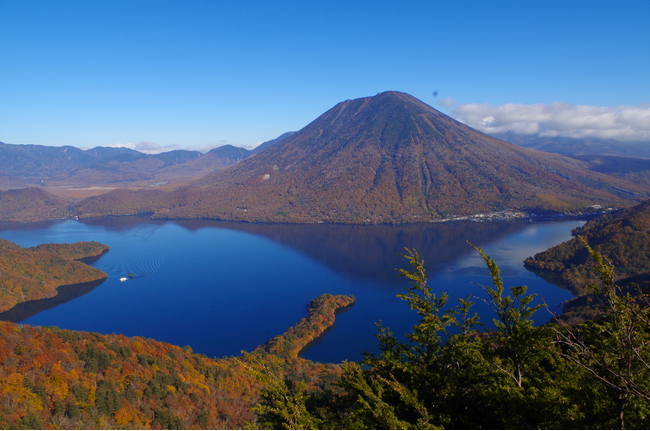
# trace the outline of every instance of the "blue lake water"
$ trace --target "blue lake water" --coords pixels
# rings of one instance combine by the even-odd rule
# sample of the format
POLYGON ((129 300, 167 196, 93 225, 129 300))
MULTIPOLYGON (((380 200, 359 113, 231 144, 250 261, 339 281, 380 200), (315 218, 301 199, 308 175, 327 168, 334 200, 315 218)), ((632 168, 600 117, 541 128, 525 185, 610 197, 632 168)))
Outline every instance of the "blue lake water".
MULTIPOLYGON (((507 287, 523 284, 542 297, 552 308, 571 297, 569 292, 550 284, 523 268, 524 259, 570 238, 570 231, 583 223, 579 221, 549 222, 462 222, 397 226, 287 225, 250 224, 208 221, 155 221, 136 216, 99 219, 81 222, 69 220, 30 224, 0 224, 0 237, 24 246, 53 242, 99 241, 110 246, 110 251, 91 264, 108 273, 108 279, 101 283, 61 288, 59 297, 22 304, 0 315, 0 319, 24 323, 103 333, 121 333, 128 336, 138 335, 193 348, 195 352, 217 357, 236 355, 242 350, 250 351, 263 342, 284 331, 305 316, 307 303, 322 293, 353 294, 357 304, 337 317, 335 327, 302 356, 320 362, 359 361, 364 351, 377 352, 376 325, 380 320, 396 334, 407 333, 418 318, 397 296, 408 283, 393 270, 407 265, 406 260, 396 255, 407 247, 416 249, 425 262, 431 284, 436 290, 449 292, 451 301, 470 294, 485 298, 478 284, 489 284, 491 280, 479 255, 464 242, 468 240, 492 256, 500 267, 507 287), (130 272, 135 278, 120 282, 130 272)), ((489 326, 494 315, 487 305, 475 300, 482 322, 489 326)), ((550 314, 540 309, 535 317, 537 323, 548 321, 550 314)))

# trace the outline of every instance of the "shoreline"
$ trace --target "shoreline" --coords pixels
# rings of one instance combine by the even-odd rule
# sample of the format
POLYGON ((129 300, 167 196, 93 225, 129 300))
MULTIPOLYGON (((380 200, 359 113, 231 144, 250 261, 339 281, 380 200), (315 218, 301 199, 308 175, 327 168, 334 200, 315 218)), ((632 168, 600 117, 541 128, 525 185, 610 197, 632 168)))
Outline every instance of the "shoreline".
POLYGON ((347 310, 355 304, 355 298, 351 295, 341 295, 323 294, 308 303, 308 315, 293 326, 289 328, 282 334, 274 337, 256 348, 252 353, 265 354, 274 354, 279 357, 296 358, 306 351, 309 345, 334 327, 335 321, 335 316, 347 310))

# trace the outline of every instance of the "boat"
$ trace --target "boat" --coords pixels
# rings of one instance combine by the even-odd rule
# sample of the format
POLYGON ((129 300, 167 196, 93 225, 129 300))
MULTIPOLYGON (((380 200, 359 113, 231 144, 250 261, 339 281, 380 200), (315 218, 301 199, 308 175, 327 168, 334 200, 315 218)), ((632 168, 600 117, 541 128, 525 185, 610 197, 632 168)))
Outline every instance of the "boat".
POLYGON ((126 277, 121 277, 120 280, 122 282, 126 281, 128 278, 126 277))

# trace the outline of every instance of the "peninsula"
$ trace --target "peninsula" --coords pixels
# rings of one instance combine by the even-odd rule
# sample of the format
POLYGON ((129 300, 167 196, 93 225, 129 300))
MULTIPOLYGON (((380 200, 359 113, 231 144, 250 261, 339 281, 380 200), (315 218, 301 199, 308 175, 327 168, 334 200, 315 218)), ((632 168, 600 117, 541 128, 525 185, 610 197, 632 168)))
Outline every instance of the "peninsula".
POLYGON ((0 239, 0 272, 3 276, 0 280, 0 312, 7 311, 19 303, 28 301, 54 297, 57 293, 57 288, 62 286, 89 282, 103 279, 107 277, 106 273, 83 263, 81 259, 98 256, 107 251, 109 247, 98 242, 79 242, 71 244, 42 244, 35 247, 23 248, 7 240, 0 239))

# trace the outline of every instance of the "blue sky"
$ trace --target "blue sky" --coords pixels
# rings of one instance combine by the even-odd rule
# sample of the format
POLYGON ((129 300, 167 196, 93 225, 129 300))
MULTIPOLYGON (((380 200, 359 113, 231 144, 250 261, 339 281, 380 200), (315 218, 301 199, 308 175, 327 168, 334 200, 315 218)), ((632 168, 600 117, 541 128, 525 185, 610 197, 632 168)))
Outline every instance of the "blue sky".
POLYGON ((476 127, 578 136, 596 130, 595 135, 650 142, 650 1, 511 1, 414 1, 410 2, 360 1, 295 2, 241 1, 52 1, 0 0, 0 142, 80 146, 150 143, 150 147, 187 148, 230 144, 248 146, 300 129, 340 101, 395 90, 407 92, 442 111, 476 127))

